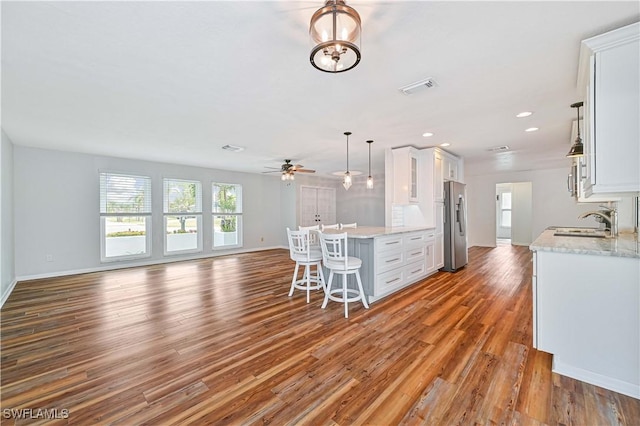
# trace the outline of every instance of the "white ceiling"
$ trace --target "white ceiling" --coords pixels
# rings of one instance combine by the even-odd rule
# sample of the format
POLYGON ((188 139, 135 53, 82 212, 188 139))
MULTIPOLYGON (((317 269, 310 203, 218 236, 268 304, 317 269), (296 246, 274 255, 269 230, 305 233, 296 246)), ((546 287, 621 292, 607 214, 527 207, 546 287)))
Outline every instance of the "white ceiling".
POLYGON ((441 2, 348 1, 362 15, 362 61, 355 69, 341 74, 321 73, 309 64, 308 20, 323 1, 109 2, 2 2, 2 127, 14 144, 259 173, 289 157, 323 175, 345 169, 345 131, 350 131, 350 169, 367 169, 367 139, 373 139, 374 167, 381 168, 384 148, 404 145, 431 146, 450 141, 450 151, 465 158, 467 170, 524 170, 566 166, 572 120, 577 112, 568 105, 579 100, 576 87, 577 64, 581 40, 640 20, 640 1, 441 2), (435 78, 439 86, 407 97, 397 88, 428 77, 435 78), (509 145, 512 152, 500 154, 486 152, 489 147, 509 145), (240 154, 221 150, 226 143, 246 147, 240 154), (535 111, 531 117, 516 119, 516 113, 526 110, 535 111), (436 134, 429 140, 420 136, 427 130, 436 134), (525 127, 540 127, 539 132, 525 133, 525 127))

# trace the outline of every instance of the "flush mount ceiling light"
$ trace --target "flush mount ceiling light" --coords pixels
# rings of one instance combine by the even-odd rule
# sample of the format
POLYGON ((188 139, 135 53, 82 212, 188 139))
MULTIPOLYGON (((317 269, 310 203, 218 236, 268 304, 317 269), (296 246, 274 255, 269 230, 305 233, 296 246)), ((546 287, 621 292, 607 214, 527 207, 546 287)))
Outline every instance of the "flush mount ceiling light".
POLYGON ((373 142, 373 140, 369 140, 367 141, 366 141, 368 145, 369 157, 368 163, 369 167, 369 171, 366 186, 367 189, 373 189, 373 179, 371 173, 371 145, 373 142))
POLYGON ((434 134, 430 132, 426 132, 421 135, 426 138, 426 137, 430 137, 434 135, 434 134))
POLYGON ((569 157, 578 157, 584 155, 584 148, 582 140, 580 134, 580 109, 583 105, 583 102, 578 102, 571 105, 571 107, 577 109, 577 135, 576 139, 569 152, 566 156, 569 157))
POLYGON ((349 171, 349 136, 353 133, 346 131, 348 132, 344 132, 344 134, 347 138, 347 164, 346 171, 344 174, 343 183, 343 187, 347 190, 351 187, 352 183, 352 180, 351 175, 349 171))
POLYGON ((522 118, 530 116, 534 113, 529 111, 528 111, 524 111, 519 113, 515 116, 518 118, 522 118))
POLYGON ((442 143, 438 146, 444 147, 446 147, 450 146, 450 143, 444 142, 446 143, 442 143))
POLYGON ((222 147, 222 149, 234 152, 240 152, 244 150, 245 148, 243 147, 231 145, 226 145, 222 147))
POLYGON ((317 10, 313 15, 311 19, 309 33, 313 46, 310 56, 311 63, 316 69, 330 73, 338 73, 352 69, 358 64, 361 58, 360 50, 361 26, 361 20, 359 14, 352 8, 346 5, 344 0, 327 0, 324 7, 317 10))
POLYGON ((525 129, 525 132, 534 132, 539 130, 540 129, 536 127, 533 127, 525 129))

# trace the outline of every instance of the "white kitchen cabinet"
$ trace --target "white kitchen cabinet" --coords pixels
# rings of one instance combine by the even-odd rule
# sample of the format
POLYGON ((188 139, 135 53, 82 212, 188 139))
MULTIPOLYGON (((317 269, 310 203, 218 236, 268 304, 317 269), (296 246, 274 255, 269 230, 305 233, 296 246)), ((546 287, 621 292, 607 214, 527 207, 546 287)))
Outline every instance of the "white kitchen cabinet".
POLYGON ((392 149, 394 167, 393 180, 393 204, 407 205, 411 203, 418 203, 420 200, 421 170, 421 163, 418 151, 412 147, 405 147, 392 149))
POLYGON ((324 224, 332 224, 336 223, 336 198, 335 189, 331 188, 308 186, 300 186, 300 218, 299 222, 300 226, 310 226, 324 224))
POLYGON ((640 113, 640 23, 636 23, 583 41, 580 53, 580 73, 578 77, 578 88, 585 99, 584 158, 585 162, 584 175, 584 192, 587 198, 604 194, 627 194, 640 192, 640 170, 639 166, 640 150, 640 128, 638 120, 640 113))
POLYGON ((533 344, 535 348, 553 354, 553 368, 554 372, 635 397, 640 399, 640 284, 640 266, 638 258, 545 251, 534 251, 534 257, 532 285, 533 293, 533 344))

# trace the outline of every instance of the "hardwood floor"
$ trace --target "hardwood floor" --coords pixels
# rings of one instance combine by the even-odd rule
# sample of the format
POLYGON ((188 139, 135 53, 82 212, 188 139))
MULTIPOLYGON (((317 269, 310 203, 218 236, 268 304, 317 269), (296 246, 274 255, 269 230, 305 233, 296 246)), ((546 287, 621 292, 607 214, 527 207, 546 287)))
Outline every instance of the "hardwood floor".
POLYGON ((293 266, 285 249, 19 283, 1 311, 1 395, 3 424, 32 424, 32 420, 10 418, 10 409, 40 409, 68 410, 68 417, 55 420, 52 424, 269 424, 376 425, 415 424, 640 425, 640 401, 551 373, 551 355, 532 349, 531 255, 527 248, 502 245, 496 248, 471 248, 469 266, 454 274, 441 272, 404 291, 373 304, 368 311, 358 304, 350 304, 350 319, 344 319, 342 304, 330 303, 326 310, 321 310, 322 294, 316 291, 307 305, 303 291, 287 298, 293 266))

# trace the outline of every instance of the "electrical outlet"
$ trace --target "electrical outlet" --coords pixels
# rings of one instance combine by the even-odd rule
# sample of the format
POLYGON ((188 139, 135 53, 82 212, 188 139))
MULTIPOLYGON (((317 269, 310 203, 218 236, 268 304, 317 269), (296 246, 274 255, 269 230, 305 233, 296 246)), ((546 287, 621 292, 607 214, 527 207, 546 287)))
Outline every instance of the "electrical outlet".
POLYGON ((53 260, 53 255, 49 254, 48 253, 45 257, 45 258, 47 262, 52 262, 53 260))

